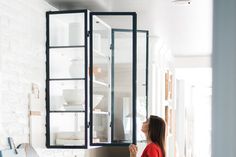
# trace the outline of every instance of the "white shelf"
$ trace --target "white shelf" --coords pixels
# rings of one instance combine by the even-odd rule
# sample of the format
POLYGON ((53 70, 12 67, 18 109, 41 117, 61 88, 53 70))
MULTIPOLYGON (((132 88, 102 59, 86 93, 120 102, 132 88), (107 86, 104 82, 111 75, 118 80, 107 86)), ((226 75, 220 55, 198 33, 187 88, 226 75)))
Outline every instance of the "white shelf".
POLYGON ((109 83, 108 85, 107 83, 95 80, 93 80, 93 84, 94 83, 98 85, 103 85, 101 86, 109 87, 109 83))
POLYGON ((84 111, 85 109, 84 105, 65 105, 63 106, 65 111, 76 111, 76 110, 80 111, 84 111))
POLYGON ((93 111, 93 114, 102 115, 109 115, 110 113, 109 112, 101 111, 93 111))
POLYGON ((85 144, 85 140, 83 139, 56 139, 56 145, 71 146, 84 145, 85 144))

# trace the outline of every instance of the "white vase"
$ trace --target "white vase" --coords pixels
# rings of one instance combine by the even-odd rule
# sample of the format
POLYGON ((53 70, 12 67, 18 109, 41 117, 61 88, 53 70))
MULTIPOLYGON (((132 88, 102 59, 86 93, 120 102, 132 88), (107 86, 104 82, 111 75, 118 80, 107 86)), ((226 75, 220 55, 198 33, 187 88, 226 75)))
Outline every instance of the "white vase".
POLYGON ((69 72, 71 77, 74 78, 83 78, 85 77, 84 70, 84 63, 82 59, 72 59, 71 62, 71 64, 69 68, 69 72))

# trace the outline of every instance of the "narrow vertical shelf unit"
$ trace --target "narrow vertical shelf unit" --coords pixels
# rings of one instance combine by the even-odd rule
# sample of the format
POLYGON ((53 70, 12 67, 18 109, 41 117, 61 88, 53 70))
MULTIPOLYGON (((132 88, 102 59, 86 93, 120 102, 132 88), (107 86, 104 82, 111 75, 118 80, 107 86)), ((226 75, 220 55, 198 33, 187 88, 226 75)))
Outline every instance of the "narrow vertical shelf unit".
POLYGON ((90 12, 87 10, 69 10, 67 11, 50 11, 46 13, 46 33, 47 37, 46 48, 46 147, 51 148, 87 148, 90 146, 126 146, 132 143, 136 143, 138 138, 137 125, 138 116, 147 117, 147 82, 148 46, 148 32, 137 31, 137 21, 135 12, 90 12), (142 54, 137 49, 137 41, 142 45, 142 54), (141 32, 146 35, 144 38, 139 42, 139 38, 141 32), (116 30, 129 30, 124 32, 116 30))

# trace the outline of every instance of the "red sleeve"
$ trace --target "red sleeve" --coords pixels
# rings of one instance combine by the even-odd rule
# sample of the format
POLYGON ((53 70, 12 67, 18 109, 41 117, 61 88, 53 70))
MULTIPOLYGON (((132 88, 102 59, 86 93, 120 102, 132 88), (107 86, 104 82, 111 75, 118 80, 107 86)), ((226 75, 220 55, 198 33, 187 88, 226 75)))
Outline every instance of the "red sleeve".
POLYGON ((146 153, 147 153, 147 156, 150 157, 162 157, 160 156, 159 155, 159 151, 156 147, 152 146, 150 146, 146 153))

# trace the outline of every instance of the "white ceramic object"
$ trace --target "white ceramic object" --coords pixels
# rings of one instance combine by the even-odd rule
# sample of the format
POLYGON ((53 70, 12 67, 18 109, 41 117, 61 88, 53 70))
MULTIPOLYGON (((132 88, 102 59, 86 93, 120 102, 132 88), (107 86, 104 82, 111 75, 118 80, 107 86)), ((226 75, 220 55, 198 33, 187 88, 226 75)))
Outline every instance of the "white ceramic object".
POLYGON ((69 68, 69 72, 71 77, 75 78, 79 78, 84 77, 85 73, 84 75, 84 63, 82 59, 72 59, 71 62, 71 64, 69 68))
POLYGON ((84 104, 84 97, 85 99, 84 93, 84 89, 64 89, 63 92, 63 96, 67 105, 79 105, 84 104))
POLYGON ((96 107, 101 101, 103 97, 103 95, 98 95, 94 94, 93 97, 93 109, 97 108, 96 107))

